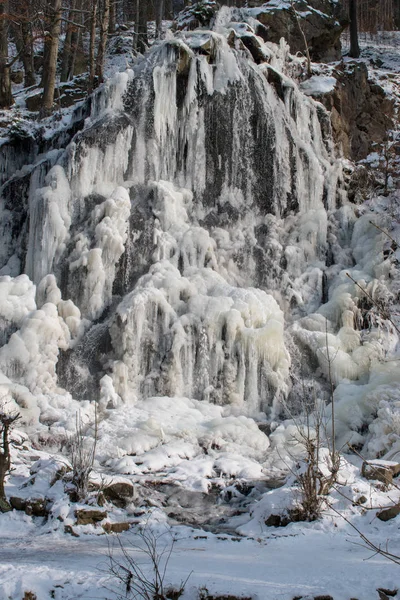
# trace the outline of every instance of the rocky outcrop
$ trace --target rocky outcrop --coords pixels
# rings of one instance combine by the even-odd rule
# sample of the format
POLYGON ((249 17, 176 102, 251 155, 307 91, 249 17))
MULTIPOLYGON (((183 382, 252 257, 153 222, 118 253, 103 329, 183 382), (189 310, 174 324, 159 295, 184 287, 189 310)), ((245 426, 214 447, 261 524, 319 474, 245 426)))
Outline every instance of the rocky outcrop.
POLYGON ((328 62, 341 59, 341 49, 340 36, 347 24, 347 19, 337 3, 330 0, 294 0, 293 4, 294 10, 289 2, 282 3, 268 2, 264 4, 260 2, 250 2, 249 6, 260 7, 252 9, 252 15, 262 24, 256 32, 266 41, 278 43, 282 37, 286 39, 293 54, 300 52, 305 54, 304 33, 312 60, 328 62))
POLYGON ((331 113, 332 130, 335 142, 341 149, 345 157, 354 160, 360 160, 366 157, 372 150, 376 150, 376 144, 382 144, 387 136, 388 130, 393 127, 394 105, 393 100, 387 97, 382 87, 368 80, 368 70, 365 64, 358 62, 345 64, 335 69, 332 74, 337 81, 336 86, 327 93, 316 92, 312 94, 316 99, 320 100, 331 113))
MULTIPOLYGON (((331 0, 294 0, 293 5, 288 2, 264 2, 256 0, 248 3, 249 8, 233 10, 231 15, 232 21, 248 21, 255 29, 255 33, 266 41, 278 43, 282 37, 287 41, 293 54, 297 52, 305 53, 304 34, 311 57, 315 61, 334 61, 341 58, 341 49, 340 36, 347 24, 347 20, 338 3, 331 0)), ((204 0, 186 8, 179 14, 174 27, 180 30, 193 30, 197 28, 211 28, 217 18, 217 14, 220 7, 217 3, 209 0, 204 0)), ((249 39, 250 43, 254 45, 254 39, 249 39)), ((224 22, 225 27, 230 23, 224 22)))

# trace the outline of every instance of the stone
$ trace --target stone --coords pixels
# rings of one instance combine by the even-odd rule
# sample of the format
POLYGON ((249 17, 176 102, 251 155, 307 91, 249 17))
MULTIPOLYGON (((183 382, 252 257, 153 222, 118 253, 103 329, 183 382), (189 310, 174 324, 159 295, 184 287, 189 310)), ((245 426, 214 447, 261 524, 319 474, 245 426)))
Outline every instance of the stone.
POLYGON ((394 108, 394 101, 386 96, 382 87, 376 84, 371 84, 368 80, 368 70, 365 64, 358 62, 342 64, 342 62, 331 74, 337 81, 336 86, 326 94, 318 94, 318 99, 331 113, 332 132, 336 145, 341 148, 345 157, 355 161, 363 159, 371 152, 376 149, 376 144, 382 144, 387 137, 388 131, 393 128, 394 108))
POLYGON ((95 524, 101 521, 107 517, 107 512, 102 510, 96 509, 79 509, 75 511, 76 521, 76 525, 82 525, 95 524))
POLYGON ((179 13, 177 18, 174 23, 174 27, 179 30, 192 30, 203 27, 211 28, 212 21, 218 12, 219 7, 217 3, 211 0, 203 0, 187 7, 179 13))
POLYGON ((294 4, 300 23, 300 28, 293 10, 288 4, 270 6, 261 2, 249 2, 249 6, 260 6, 257 19, 263 27, 255 31, 266 41, 278 43, 282 37, 288 42, 292 54, 299 52, 305 55, 306 51, 303 36, 304 32, 312 61, 330 62, 341 59, 341 49, 340 36, 347 24, 347 18, 338 5, 327 0, 294 0, 294 4))
POLYGON ((378 460, 374 461, 363 461, 361 472, 362 476, 369 480, 377 480, 387 485, 393 482, 393 478, 400 474, 400 464, 390 461, 384 461, 378 460))
POLYGON ((103 529, 108 533, 121 533, 128 530, 130 528, 131 524, 132 523, 126 522, 119 522, 109 523, 109 522, 102 525, 103 529))
POLYGON ((357 505, 361 504, 365 504, 367 501, 367 497, 363 495, 361 495, 361 496, 357 498, 355 504, 357 505))
POLYGON ((44 517, 48 515, 47 500, 45 499, 29 499, 26 504, 25 513, 30 516, 40 517, 44 517))
POLYGON ((38 112, 40 109, 42 105, 42 93, 41 91, 37 91, 37 92, 30 95, 26 97, 25 102, 27 110, 33 112, 38 112))
POLYGON ((8 512, 12 510, 12 506, 3 498, 0 498, 0 513, 3 513, 8 512))
POLYGON ((394 589, 392 590, 384 588, 379 588, 377 589, 380 599, 381 600, 389 600, 391 597, 395 597, 398 593, 398 589, 394 589))
POLYGON ((74 537, 80 537, 78 533, 77 533, 73 530, 72 526, 68 525, 65 525, 64 528, 64 532, 73 536, 74 537))
POLYGON ((26 499, 23 499, 18 497, 12 496, 9 500, 12 508, 19 511, 25 511, 26 503, 26 499))
POLYGON ((400 513, 400 504, 397 504, 387 509, 384 509, 377 513, 377 518, 385 522, 392 519, 397 517, 400 513))
POLYGON ((134 487, 132 483, 128 481, 118 481, 108 485, 102 490, 105 499, 122 508, 124 508, 128 503, 132 501, 134 493, 134 487))
POLYGON ((281 517, 280 515, 276 515, 272 514, 265 520, 265 524, 270 527, 279 527, 281 524, 281 517))
POLYGON ((256 64, 267 62, 269 57, 265 54, 263 47, 258 38, 254 35, 249 34, 247 35, 242 35, 240 38, 241 41, 251 54, 256 64))
POLYGON ((10 504, 15 510, 24 511, 28 516, 43 517, 48 516, 49 510, 48 506, 49 504, 47 498, 30 498, 26 499, 13 496, 14 497, 10 497, 10 504))

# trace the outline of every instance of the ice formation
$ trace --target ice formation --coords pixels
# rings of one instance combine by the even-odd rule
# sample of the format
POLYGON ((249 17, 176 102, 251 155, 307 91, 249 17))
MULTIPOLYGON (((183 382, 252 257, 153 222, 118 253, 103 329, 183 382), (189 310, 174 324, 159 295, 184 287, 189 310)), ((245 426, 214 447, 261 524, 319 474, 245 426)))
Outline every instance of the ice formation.
MULTIPOLYGON (((390 418, 396 392, 390 367, 379 362, 397 347, 397 333, 365 298, 380 302, 391 300, 383 277, 389 277, 394 261, 384 256, 387 239, 371 222, 370 212, 358 218, 342 191, 341 161, 335 156, 327 112, 295 82, 296 60, 285 45, 264 44, 248 24, 230 23, 232 12, 226 9, 219 14, 214 31, 182 32, 157 44, 126 73, 119 73, 95 94, 83 128, 63 151, 51 151, 4 184, 0 216, 1 250, 0 306, 1 332, 0 366, 9 397, 24 409, 31 406, 38 431, 41 423, 55 433, 71 426, 71 417, 79 406, 90 415, 90 401, 97 401, 105 418, 101 441, 104 460, 111 444, 117 449, 113 464, 132 472, 139 467, 127 455, 153 452, 140 464, 156 469, 157 464, 175 465, 176 457, 193 457, 203 445, 227 448, 236 456, 240 443, 249 460, 261 460, 269 441, 251 419, 278 419, 282 401, 295 402, 301 376, 322 381, 332 375, 338 409, 338 435, 356 438, 361 427, 371 423, 370 449, 382 452, 390 449, 389 432, 379 448, 373 434, 390 418), (251 35, 266 59, 258 65, 241 40, 251 35), (169 430, 165 423, 175 413, 181 415, 188 431, 169 430), (123 415, 127 429, 116 443, 110 439, 114 419, 122 427, 123 415), (191 440, 174 446, 174 438, 191 440)), ((233 457, 225 472, 257 472, 256 468, 233 457)), ((209 457, 205 471, 218 468, 209 457)))

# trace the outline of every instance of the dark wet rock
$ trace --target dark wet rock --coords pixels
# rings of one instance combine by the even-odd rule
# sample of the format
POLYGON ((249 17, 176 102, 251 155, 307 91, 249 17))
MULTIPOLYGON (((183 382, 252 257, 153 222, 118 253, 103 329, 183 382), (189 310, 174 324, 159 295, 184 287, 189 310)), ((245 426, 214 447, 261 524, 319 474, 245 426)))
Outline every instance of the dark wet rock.
POLYGON ((379 599, 382 600, 390 600, 390 598, 397 596, 398 590, 399 589, 392 589, 382 588, 378 588, 377 591, 379 595, 379 599))

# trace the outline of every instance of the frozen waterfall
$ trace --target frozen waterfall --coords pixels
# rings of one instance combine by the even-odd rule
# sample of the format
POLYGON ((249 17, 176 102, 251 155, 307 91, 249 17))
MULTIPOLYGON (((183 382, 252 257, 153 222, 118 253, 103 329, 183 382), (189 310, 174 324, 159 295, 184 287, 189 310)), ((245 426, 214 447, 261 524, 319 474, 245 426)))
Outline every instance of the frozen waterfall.
MULTIPOLYGON (((333 276, 326 274, 336 257, 347 255, 336 236, 338 219, 348 225, 348 245, 354 220, 340 195, 341 164, 334 154, 328 116, 322 106, 302 93, 292 76, 297 62, 285 45, 264 44, 249 28, 229 23, 229 11, 218 20, 215 31, 182 32, 156 45, 127 72, 118 74, 94 94, 85 124, 63 151, 53 151, 4 185, 0 221, 2 240, 0 285, 7 289, 7 302, 1 305, 3 346, 0 352, 0 366, 7 377, 30 394, 70 395, 79 400, 102 400, 109 408, 121 402, 136 402, 152 396, 181 396, 234 407, 235 413, 257 416, 261 411, 272 417, 279 412, 279 401, 289 395, 299 365, 293 363, 294 345, 311 355, 324 346, 326 318, 333 347, 342 353, 335 374, 337 384, 345 377, 360 377, 378 351, 372 343, 367 358, 354 325, 357 306, 343 300, 344 289, 320 310, 333 276), (253 36, 266 60, 256 63, 240 37, 253 36), (358 350, 352 373, 345 372, 346 357, 358 350), (11 209, 15 188, 20 195, 18 210, 11 209)), ((311 360, 324 372, 322 353, 311 360)))

